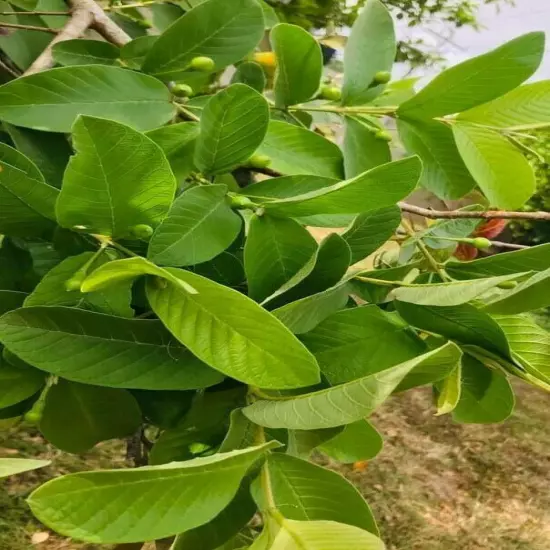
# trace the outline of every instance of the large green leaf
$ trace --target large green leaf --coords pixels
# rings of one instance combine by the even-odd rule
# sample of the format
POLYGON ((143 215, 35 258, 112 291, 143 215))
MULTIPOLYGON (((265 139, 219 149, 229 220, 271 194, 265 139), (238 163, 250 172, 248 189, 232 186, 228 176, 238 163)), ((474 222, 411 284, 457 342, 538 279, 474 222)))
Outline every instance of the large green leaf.
POLYGON ((73 128, 73 141, 77 154, 71 158, 64 177, 63 185, 56 207, 58 222, 65 227, 84 226, 89 233, 119 237, 130 236, 132 227, 141 224, 157 226, 167 213, 173 200, 176 187, 176 182, 168 162, 161 148, 149 138, 125 125, 105 119, 83 116, 78 118, 73 128))
POLYGON ((348 424, 340 434, 321 445, 320 450, 335 460, 341 463, 350 464, 359 461, 364 461, 372 459, 382 450, 383 444, 383 439, 376 429, 366 420, 360 420, 352 424, 348 424))
POLYGON ((199 293, 193 294, 184 291, 181 286, 167 280, 164 288, 160 288, 152 282, 148 283, 147 292, 152 309, 180 342, 184 343, 195 355, 214 368, 240 381, 260 387, 278 389, 301 387, 316 384, 319 380, 319 371, 315 359, 281 322, 250 299, 236 291, 190 272, 167 267, 169 273, 193 286, 199 293))
POLYGON ((37 393, 44 385, 45 377, 41 371, 28 367, 23 364, 12 365, 0 354, 0 409, 12 406, 25 400, 37 393))
POLYGON ((40 521, 63 535, 97 544, 110 543, 128 543, 168 537, 203 524, 211 520, 225 508, 235 496, 242 478, 255 461, 274 445, 267 444, 262 446, 165 465, 122 470, 106 470, 73 474, 57 478, 41 486, 30 495, 28 502, 33 512, 40 521))
POLYGON ((302 340, 317 359, 324 375, 331 384, 343 383, 375 373, 402 362, 412 359, 425 351, 425 345, 401 324, 395 322, 393 318, 376 306, 364 306, 340 311, 327 318, 310 332, 302 336, 302 340))
POLYGON ((243 84, 233 84, 210 98, 202 112, 200 123, 200 133, 198 138, 194 156, 196 166, 202 171, 209 174, 226 173, 248 159, 261 144, 266 134, 269 121, 269 106, 263 96, 253 89, 243 84))
POLYGON ((468 355, 464 355, 462 362, 462 384, 460 400, 452 413, 453 420, 460 423, 490 423, 501 422, 507 419, 513 411, 515 401, 513 391, 506 377, 494 370, 488 369, 479 361, 468 355))
POLYGON ((34 163, 20 152, 3 143, 0 143, 0 233, 16 236, 38 236, 54 227, 55 212, 54 211, 55 201, 58 195, 58 190, 45 182, 44 178, 34 163))
POLYGON ((409 153, 416 154, 423 160, 423 171, 420 183, 423 187, 432 192, 440 198, 446 200, 459 199, 473 189, 476 184, 458 151, 451 129, 439 122, 426 120, 399 120, 398 125, 399 135, 405 147, 409 153))
POLYGON ((448 364, 456 365, 461 353, 457 346, 450 342, 441 347, 395 366, 342 385, 289 399, 273 401, 260 400, 242 410, 251 421, 270 428, 302 429, 307 430, 333 427, 353 423, 369 415, 386 400, 405 377, 414 369, 421 366, 436 365, 441 368, 448 364))
MULTIPOLYGON (((342 426, 325 429, 313 430, 288 430, 287 453, 288 455, 306 459, 310 457, 312 452, 316 449, 323 443, 333 438, 344 430, 344 426, 342 426)), ((256 426, 249 421, 252 426, 256 426)))
POLYGON ((261 217, 254 215, 250 221, 249 229, 244 251, 244 263, 250 297, 259 302, 270 296, 281 287, 292 279, 312 259, 317 249, 317 244, 309 232, 301 225, 292 219, 276 218, 265 215, 261 217))
MULTIPOLYGON (((10 290, 0 290, 0 315, 17 308, 21 307, 27 295, 27 293, 10 290)), ((5 259, 0 256, 1 261, 5 259)))
POLYGON ((266 85, 266 76, 260 64, 253 62, 243 62, 237 66, 236 70, 232 78, 231 83, 241 83, 249 86, 259 92, 262 93, 266 85))
POLYGON ((201 388, 218 383, 221 379, 220 375, 209 368, 171 338, 160 322, 149 320, 133 320, 65 307, 27 307, 5 314, 0 320, 0 341, 11 351, 30 364, 40 369, 73 381, 111 387, 146 389, 190 389, 201 388))
POLYGON ((52 52, 55 62, 60 65, 67 66, 78 65, 80 66, 93 64, 98 65, 115 65, 120 55, 120 49, 109 42, 97 40, 73 39, 59 42, 52 47, 52 52))
MULTIPOLYGON (((460 219, 445 219, 437 221, 421 232, 416 235, 421 238, 428 247, 435 249, 455 249, 457 245, 456 241, 449 241, 448 238, 462 238, 469 237, 483 221, 479 219, 458 218, 460 219)), ((463 211, 471 211, 481 209, 480 205, 469 205, 460 210, 463 211)))
POLYGON ((40 425, 40 429, 45 438, 57 448, 69 453, 84 453, 100 442, 111 439, 132 436, 141 424, 141 413, 137 403, 130 393, 121 389, 107 388, 75 383, 60 379, 48 390, 40 425))
POLYGON ((392 296, 397 300, 420 305, 443 306, 457 306, 473 300, 481 296, 492 289, 503 283, 517 279, 525 274, 515 274, 488 278, 454 282, 407 286, 399 287, 392 292, 392 296))
POLYGON ((269 201, 264 204, 266 211, 274 214, 293 217, 308 216, 319 214, 356 214, 392 206, 403 199, 414 190, 421 175, 422 165, 418 157, 411 157, 376 167, 350 180, 345 180, 319 190, 285 199, 269 201))
POLYGON ((396 39, 392 17, 383 3, 379 0, 368 0, 365 6, 354 24, 345 49, 344 66, 343 103, 347 105, 361 105, 369 102, 382 92, 385 86, 375 83, 375 74, 381 71, 391 71, 396 55, 396 39))
POLYGON ((172 118, 175 112, 170 100, 170 93, 162 83, 152 77, 122 68, 90 65, 57 68, 16 79, 0 87, 0 119, 9 123, 34 129, 55 132, 70 132, 74 122, 78 115, 100 116, 129 125, 139 130, 147 130, 160 126, 172 118))
POLYGON ((148 250, 148 257, 157 264, 177 266, 195 265, 212 259, 220 254, 229 247, 239 234, 242 224, 242 218, 229 207, 226 200, 227 186, 223 185, 197 186, 189 189, 179 196, 173 204, 168 215, 156 230, 150 242, 148 250))
MULTIPOLYGON (((133 317, 134 313, 131 307, 131 288, 129 284, 123 283, 105 290, 85 294, 77 290, 67 290, 66 285, 67 281, 92 260, 95 254, 91 252, 85 252, 76 256, 68 257, 48 272, 41 280, 30 295, 25 299, 25 306, 54 306, 80 307, 90 310, 122 317, 133 317)), ((90 267, 102 265, 108 262, 109 258, 102 254, 90 267)))
POLYGON ((270 168, 286 175, 298 175, 303 174, 320 176, 339 179, 343 177, 343 161, 342 152, 336 144, 314 132, 282 121, 272 120, 269 124, 267 133, 263 142, 257 152, 270 157, 271 161, 270 168))
POLYGON ((45 460, 4 458, 0 458, 0 478, 6 477, 20 473, 44 467, 49 465, 50 461, 45 460))
POLYGON ((378 210, 374 210, 360 215, 355 219, 350 227, 342 234, 342 238, 346 241, 351 250, 352 255, 351 262, 353 265, 373 253, 390 239, 401 223, 401 210, 396 206, 390 206, 378 210))
POLYGON ((337 179, 319 176, 305 175, 293 175, 266 179, 248 186, 241 190, 241 194, 246 195, 256 202, 267 199, 285 199, 317 191, 338 183, 337 179))
POLYGON ((522 86, 488 103, 479 106, 460 114, 459 119, 495 127, 520 129, 546 125, 550 124, 550 81, 546 80, 522 86))
POLYGON ((465 123, 457 123, 452 126, 457 146, 464 162, 491 205, 505 209, 520 208, 535 191, 536 185, 533 169, 521 151, 506 138, 496 131, 492 129, 465 123))
MULTIPOLYGON (((355 526, 375 534, 380 534, 368 505, 355 487, 341 475, 302 459, 280 453, 274 453, 269 456, 266 463, 272 493, 276 508, 286 519, 303 521, 328 520, 355 526)), ((266 504, 257 480, 252 490, 260 504, 260 509, 265 509, 266 504)))
POLYGON ((427 119, 460 112, 498 97, 515 88, 535 73, 543 57, 545 40, 544 33, 534 32, 519 37, 486 54, 470 59, 443 72, 435 78, 415 96, 400 106, 398 112, 401 117, 427 119))
POLYGON ((345 131, 344 135, 343 148, 345 171, 346 178, 353 178, 372 168, 391 161, 391 153, 389 144, 386 140, 376 137, 377 125, 376 121, 369 124, 361 120, 351 117, 345 117, 345 131))
POLYGON ((431 306, 421 306, 404 302, 395 302, 396 309, 402 317, 411 325, 431 333, 439 334, 465 344, 472 344, 485 348, 505 357, 510 357, 510 349, 504 333, 499 326, 489 315, 469 304, 449 307, 431 306))
POLYGON ((192 59, 198 56, 207 56, 214 60, 217 71, 240 60, 253 50, 264 34, 264 25, 263 10, 255 0, 207 0, 177 19, 157 40, 149 51, 142 67, 144 71, 168 80, 187 69, 192 59))
POLYGON ((277 68, 274 86, 275 100, 278 108, 305 102, 311 98, 318 90, 321 79, 323 67, 323 58, 320 45, 310 33, 298 26, 282 23, 274 26, 270 33, 270 41, 277 60, 277 68))

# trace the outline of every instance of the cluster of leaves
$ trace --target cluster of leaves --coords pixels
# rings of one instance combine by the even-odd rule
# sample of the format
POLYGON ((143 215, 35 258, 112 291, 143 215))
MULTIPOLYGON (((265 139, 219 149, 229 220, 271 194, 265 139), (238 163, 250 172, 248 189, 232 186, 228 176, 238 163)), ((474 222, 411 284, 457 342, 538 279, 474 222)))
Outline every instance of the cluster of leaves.
MULTIPOLYGON (((174 21, 160 36, 139 37, 120 48, 87 39, 56 43, 53 55, 61 67, 17 78, 0 87, 0 115, 7 143, 0 144, 0 343, 0 418, 34 415, 45 438, 62 451, 81 454, 103 440, 139 434, 149 452, 147 467, 87 472, 52 479, 29 496, 30 508, 41 521, 61 534, 92 543, 132 543, 176 536, 172 549, 336 550, 384 548, 368 505, 347 480, 307 461, 314 449, 345 463, 373 458, 381 448, 381 437, 366 418, 394 392, 433 385, 437 414, 451 414, 456 422, 499 422, 510 416, 514 405, 511 375, 550 390, 550 336, 523 314, 550 304, 550 244, 464 263, 451 259, 452 249, 476 228, 477 220, 449 220, 416 233, 397 207, 419 184, 443 198, 460 198, 477 186, 500 209, 521 206, 534 190, 534 175, 516 140, 518 128, 550 123, 550 82, 521 85, 537 70, 545 47, 541 33, 529 34, 445 72, 416 94, 407 82, 388 83, 397 45, 391 16, 379 0, 369 0, 355 24, 346 51, 342 98, 328 101, 319 94, 323 69, 320 44, 303 29, 283 22, 269 33, 278 63, 273 90, 266 90, 262 68, 248 60, 271 24, 258 0, 206 0, 174 21), (366 271, 348 269, 390 241, 400 242, 400 256, 393 265, 366 271), (411 157, 392 161, 383 116, 393 116, 411 157), (316 115, 344 121, 345 135, 342 148, 314 130, 316 115), (240 188, 232 174, 242 171, 274 175, 240 188), (204 74, 219 88, 215 93, 188 98, 204 74), (340 227, 318 245, 305 226, 340 227), (231 85, 222 73, 234 65, 231 85), (262 532, 252 518, 261 512, 262 532)), ((43 464, 2 459, 0 474, 9 475, 43 464)))

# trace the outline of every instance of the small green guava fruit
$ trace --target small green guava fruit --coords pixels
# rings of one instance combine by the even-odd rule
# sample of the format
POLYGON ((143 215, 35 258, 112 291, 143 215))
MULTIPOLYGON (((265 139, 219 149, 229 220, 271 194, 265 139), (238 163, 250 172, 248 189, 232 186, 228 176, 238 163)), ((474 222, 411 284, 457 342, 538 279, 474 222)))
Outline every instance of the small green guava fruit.
POLYGON ((319 95, 322 98, 327 100, 336 101, 340 100, 342 95, 341 89, 335 86, 326 85, 321 87, 319 95))
POLYGON ((192 59, 189 66, 191 69, 202 72, 211 72, 215 69, 215 64, 214 60, 209 57, 204 56, 200 56, 192 59))
POLYGON ((179 97, 191 97, 194 93, 193 89, 189 85, 185 84, 174 84, 170 89, 173 94, 179 97))
POLYGON ((149 240, 154 232, 152 227, 146 224, 139 224, 130 228, 130 233, 132 237, 142 240, 149 240))
POLYGON ((255 168, 265 168, 270 165, 272 160, 269 156, 262 154, 255 154, 250 157, 246 163, 248 167, 255 168))
POLYGON ((386 141, 389 142, 393 140, 392 135, 388 132, 384 130, 379 130, 375 132, 375 138, 382 141, 386 141))
POLYGON ((477 237, 473 239, 472 238, 471 244, 476 248, 481 250, 490 248, 492 245, 491 241, 486 238, 482 237, 477 237))
POLYGON ((378 71, 374 76, 374 77, 373 81, 377 84, 384 84, 388 83, 391 79, 391 73, 388 71, 378 71))

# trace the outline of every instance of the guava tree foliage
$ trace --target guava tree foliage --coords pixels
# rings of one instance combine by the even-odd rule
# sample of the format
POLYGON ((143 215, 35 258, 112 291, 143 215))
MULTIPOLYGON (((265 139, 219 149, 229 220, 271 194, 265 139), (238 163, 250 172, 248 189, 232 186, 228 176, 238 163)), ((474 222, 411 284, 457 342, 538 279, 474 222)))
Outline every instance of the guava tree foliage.
MULTIPOLYGON (((407 82, 389 82, 396 44, 392 21, 380 0, 368 0, 355 25, 346 50, 343 90, 323 87, 322 55, 317 41, 300 27, 278 23, 258 0, 206 0, 183 14, 177 5, 163 33, 131 38, 92 0, 74 0, 70 14, 15 2, 18 21, 37 18, 51 31, 41 54, 30 25, 2 37, 6 65, 13 78, 0 87, 0 117, 4 130, 0 153, 0 344, 0 418, 34 417, 45 439, 63 452, 84 453, 103 440, 129 437, 129 451, 142 467, 79 473, 55 478, 35 490, 27 501, 38 520, 63 535, 100 545, 173 540, 173 550, 230 548, 324 550, 384 548, 371 509, 348 480, 307 460, 315 450, 345 464, 374 458, 383 441, 367 417, 394 393, 425 385, 434 387, 434 411, 465 423, 503 422, 514 409, 513 376, 545 390, 550 389, 550 336, 525 313, 550 304, 550 243, 461 263, 453 254, 458 242, 484 248, 492 244, 484 237, 469 237, 484 219, 530 218, 549 220, 546 212, 514 212, 534 193, 534 176, 520 139, 524 130, 550 124, 550 82, 524 83, 538 68, 545 47, 542 33, 530 33, 441 74, 416 94, 407 82), (419 185, 443 199, 458 199, 476 190, 479 204, 455 211, 432 211, 404 201, 419 185), (260 66, 250 61, 267 28, 278 65, 272 90, 264 90, 266 80, 260 66), (385 120, 393 121, 410 156, 393 160, 385 120), (380 254, 371 270, 350 267, 390 244, 399 254, 380 254), (344 125, 342 147, 323 135, 328 123, 344 125), (419 229, 402 212, 440 219, 419 229), (320 244, 311 236, 308 226, 334 228, 320 244), (77 39, 90 27, 96 38, 77 39)), ((41 461, 2 459, 0 474, 5 476, 45 465, 41 461)))

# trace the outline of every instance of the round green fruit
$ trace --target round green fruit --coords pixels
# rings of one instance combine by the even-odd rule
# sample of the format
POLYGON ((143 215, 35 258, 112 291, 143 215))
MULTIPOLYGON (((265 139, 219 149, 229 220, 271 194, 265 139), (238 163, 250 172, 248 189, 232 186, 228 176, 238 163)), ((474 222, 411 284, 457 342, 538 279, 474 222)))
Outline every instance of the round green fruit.
POLYGON ((200 56, 192 59, 189 66, 191 69, 202 72, 212 72, 215 68, 215 64, 214 60, 209 57, 200 56))
POLYGON ((492 245, 491 241, 486 238, 482 237, 477 237, 473 239, 472 238, 471 244, 476 248, 481 250, 490 248, 492 245))
POLYGON ((497 285, 498 288, 501 289, 511 289, 515 288, 518 284, 518 282, 516 281, 504 281, 497 285))
POLYGON ((340 100, 342 95, 341 89, 335 86, 326 85, 321 87, 320 92, 320 97, 327 100, 336 101, 340 100))
POLYGON ((252 168, 265 168, 271 164, 271 157, 261 154, 255 154, 250 157, 247 162, 247 165, 252 168))
POLYGON ((132 237, 142 240, 149 240, 153 234, 154 231, 152 227, 146 224, 139 224, 134 226, 130 229, 130 233, 132 237))
POLYGON ((379 71, 374 75, 374 79, 373 79, 376 84, 384 84, 388 83, 391 79, 391 73, 388 71, 379 71))
POLYGON ((376 139, 389 142, 392 141, 392 135, 388 132, 384 130, 379 130, 374 133, 376 139))
POLYGON ((186 84, 174 84, 170 89, 173 94, 179 97, 191 97, 194 93, 193 89, 188 85, 186 84))

